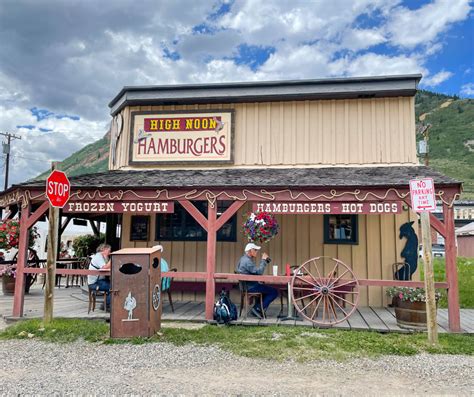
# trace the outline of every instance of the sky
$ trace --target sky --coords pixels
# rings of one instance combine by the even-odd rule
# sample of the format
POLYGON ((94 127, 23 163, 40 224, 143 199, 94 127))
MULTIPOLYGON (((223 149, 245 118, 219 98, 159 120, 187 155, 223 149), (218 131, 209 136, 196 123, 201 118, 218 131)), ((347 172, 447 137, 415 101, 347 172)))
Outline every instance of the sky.
MULTIPOLYGON (((468 0, 403 1, 399 0, 246 0, 144 0, 54 0, 1 0, 0 5, 0 132, 10 132, 22 138, 12 140, 9 185, 25 181, 50 168, 51 161, 60 161, 86 145, 99 139, 109 130, 110 118, 108 104, 123 86, 242 81, 255 81, 423 73, 420 88, 474 98, 474 43, 473 2, 468 0)), ((0 188, 4 186, 5 155, 1 155, 0 188)))

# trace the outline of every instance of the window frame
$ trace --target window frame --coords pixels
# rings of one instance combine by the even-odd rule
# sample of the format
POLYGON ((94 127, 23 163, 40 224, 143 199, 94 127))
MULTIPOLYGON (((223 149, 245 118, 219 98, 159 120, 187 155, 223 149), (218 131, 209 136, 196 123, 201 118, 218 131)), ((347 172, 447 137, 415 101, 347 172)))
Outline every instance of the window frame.
MULTIPOLYGON (((207 233, 192 216, 179 203, 175 203, 174 208, 174 213, 166 214, 156 214, 155 221, 155 241, 187 241, 202 242, 207 241, 207 233), (169 227, 171 229, 170 236, 164 236, 160 234, 160 230, 161 220, 168 216, 172 218, 169 227), (182 234, 182 236, 174 237, 174 228, 179 227, 174 225, 172 216, 179 212, 182 234), (199 236, 185 236, 191 233, 187 229, 187 228, 200 231, 199 236)), ((217 235, 217 242, 237 242, 237 212, 218 230, 217 235), (222 235, 222 231, 227 225, 231 227, 230 236, 225 238, 222 235)), ((192 201, 193 205, 207 218, 207 201, 192 201)), ((217 201, 218 209, 217 207, 218 212, 224 212, 232 203, 232 201, 217 201)))
POLYGON ((324 244, 330 244, 353 245, 358 245, 359 243, 358 214, 324 214, 324 234, 323 232, 324 239, 324 244), (330 216, 340 217, 344 216, 345 217, 350 217, 351 223, 353 230, 352 239, 339 239, 331 238, 329 234, 330 229, 329 224, 330 226, 330 216))

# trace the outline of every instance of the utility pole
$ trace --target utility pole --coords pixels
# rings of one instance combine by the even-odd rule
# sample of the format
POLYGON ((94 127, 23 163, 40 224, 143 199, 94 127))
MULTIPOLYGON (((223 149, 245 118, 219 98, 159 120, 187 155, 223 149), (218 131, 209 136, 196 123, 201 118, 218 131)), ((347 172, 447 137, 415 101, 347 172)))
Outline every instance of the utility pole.
POLYGON ((3 153, 6 154, 5 176, 5 179, 4 190, 7 190, 8 186, 9 169, 10 151, 11 139, 21 139, 21 137, 14 134, 11 134, 7 132, 5 133, 0 133, 0 135, 7 137, 7 143, 3 143, 3 153))
POLYGON ((419 155, 424 157, 424 165, 427 166, 429 165, 429 129, 433 126, 429 123, 425 125, 423 123, 418 129, 417 134, 419 134, 423 136, 423 141, 420 141, 418 146, 419 148, 419 155))

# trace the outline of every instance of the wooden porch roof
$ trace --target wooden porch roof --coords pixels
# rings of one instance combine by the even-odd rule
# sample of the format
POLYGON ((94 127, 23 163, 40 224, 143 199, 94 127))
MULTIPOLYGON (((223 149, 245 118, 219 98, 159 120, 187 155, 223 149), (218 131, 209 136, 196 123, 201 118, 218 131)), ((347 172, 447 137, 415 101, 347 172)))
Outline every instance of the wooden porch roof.
MULTIPOLYGON (((118 170, 78 176, 69 178, 72 188, 118 188, 205 187, 209 188, 220 187, 245 187, 300 188, 365 187, 404 187, 408 189, 408 183, 409 179, 431 177, 437 187, 442 186, 447 186, 460 188, 461 182, 425 166, 378 166, 374 167, 335 167, 313 168, 245 168, 211 169, 167 170, 154 169, 150 170, 118 170)), ((8 191, 20 188, 39 188, 44 189, 45 181, 33 181, 12 186, 8 191)))

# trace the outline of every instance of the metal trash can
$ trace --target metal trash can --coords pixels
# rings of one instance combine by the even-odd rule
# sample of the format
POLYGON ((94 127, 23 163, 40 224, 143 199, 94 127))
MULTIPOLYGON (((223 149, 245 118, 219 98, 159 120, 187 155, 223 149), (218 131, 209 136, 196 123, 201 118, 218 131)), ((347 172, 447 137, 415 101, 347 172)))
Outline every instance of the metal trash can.
POLYGON ((161 298, 161 252, 155 248, 127 248, 111 253, 111 292, 112 296, 111 307, 111 338, 124 338, 141 336, 148 337, 153 335, 160 330, 162 309, 161 298))

